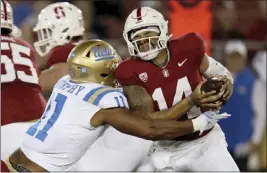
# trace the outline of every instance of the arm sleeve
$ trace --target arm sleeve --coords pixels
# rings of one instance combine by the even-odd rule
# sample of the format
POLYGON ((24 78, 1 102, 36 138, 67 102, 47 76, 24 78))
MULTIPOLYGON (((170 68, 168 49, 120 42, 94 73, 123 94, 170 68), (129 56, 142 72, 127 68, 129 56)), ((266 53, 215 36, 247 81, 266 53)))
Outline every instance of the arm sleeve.
POLYGON ((258 80, 254 84, 252 100, 252 104, 254 111, 255 115, 254 120, 254 128, 253 132, 252 139, 251 139, 253 143, 258 144, 261 142, 265 130, 266 118, 266 86, 258 80))
POLYGON ((111 91, 104 96, 103 96, 99 102, 98 106, 104 109, 113 108, 129 108, 127 99, 125 95, 123 94, 122 89, 120 90, 115 90, 111 91))
POLYGON ((203 76, 206 78, 210 76, 211 75, 221 75, 226 76, 233 84, 233 79, 231 74, 227 69, 226 67, 225 67, 220 63, 213 58, 208 56, 209 65, 207 70, 204 72, 203 76))

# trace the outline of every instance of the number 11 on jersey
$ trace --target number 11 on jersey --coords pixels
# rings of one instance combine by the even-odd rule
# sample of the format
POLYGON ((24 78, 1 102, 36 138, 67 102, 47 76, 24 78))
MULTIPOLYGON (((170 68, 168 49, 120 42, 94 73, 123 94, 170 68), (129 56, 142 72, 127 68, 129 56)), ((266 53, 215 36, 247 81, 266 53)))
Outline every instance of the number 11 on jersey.
POLYGON ((34 137, 41 141, 44 142, 48 134, 48 132, 53 126, 57 120, 60 114, 67 99, 67 96, 58 93, 55 99, 51 95, 51 100, 48 104, 46 109, 41 119, 29 128, 27 132, 26 133, 31 136, 36 136, 34 137), (54 109, 52 114, 48 120, 46 120, 47 115, 51 112, 51 104, 56 104, 55 109, 54 109), (46 123, 43 128, 43 129, 40 130, 37 132, 39 124, 40 125, 42 121, 46 121, 46 123), (36 131, 37 133, 36 135, 36 131))

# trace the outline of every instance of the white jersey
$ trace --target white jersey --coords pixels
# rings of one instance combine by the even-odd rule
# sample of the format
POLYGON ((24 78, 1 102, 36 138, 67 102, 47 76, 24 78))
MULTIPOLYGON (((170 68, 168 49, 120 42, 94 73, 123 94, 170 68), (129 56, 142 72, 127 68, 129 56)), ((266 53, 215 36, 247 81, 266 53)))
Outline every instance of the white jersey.
POLYGON ((65 76, 57 82, 54 88, 41 119, 29 128, 22 143, 21 148, 25 155, 31 160, 49 171, 69 171, 75 169, 76 162, 80 159, 87 150, 96 140, 104 127, 92 128, 90 125, 90 120, 96 112, 102 108, 123 107, 128 107, 127 100, 122 91, 122 89, 113 88, 94 83, 78 84, 71 82, 69 76, 65 76))

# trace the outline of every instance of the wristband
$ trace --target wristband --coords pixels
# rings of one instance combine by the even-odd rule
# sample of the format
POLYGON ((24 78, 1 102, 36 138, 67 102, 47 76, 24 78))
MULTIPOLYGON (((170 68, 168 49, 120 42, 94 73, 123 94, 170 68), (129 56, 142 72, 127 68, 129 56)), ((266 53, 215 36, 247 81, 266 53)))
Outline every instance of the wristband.
POLYGON ((205 128, 205 127, 207 124, 207 122, 204 116, 202 115, 201 115, 196 118, 192 120, 192 121, 194 132, 198 131, 203 132, 205 128))

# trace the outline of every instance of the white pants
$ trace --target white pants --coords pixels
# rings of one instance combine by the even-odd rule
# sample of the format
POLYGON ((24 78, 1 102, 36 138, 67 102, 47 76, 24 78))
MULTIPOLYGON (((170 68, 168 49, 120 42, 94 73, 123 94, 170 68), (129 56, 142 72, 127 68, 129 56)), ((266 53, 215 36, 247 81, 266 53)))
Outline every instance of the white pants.
POLYGON ((136 168, 143 162, 150 147, 153 142, 139 138, 133 136, 127 135, 118 131, 112 127, 108 127, 95 143, 89 148, 83 157, 79 160, 77 165, 78 171, 132 171, 136 168))
POLYGON ((239 170, 235 162, 229 153, 227 149, 227 145, 224 134, 218 124, 214 128, 210 133, 203 137, 199 139, 192 141, 163 141, 155 142, 150 149, 148 156, 144 162, 143 165, 138 168, 138 171, 239 171, 239 170))
POLYGON ((15 150, 19 148, 23 140, 24 135, 28 129, 34 122, 21 122, 17 123, 14 123, 1 126, 1 158, 2 160, 6 160, 15 150))

